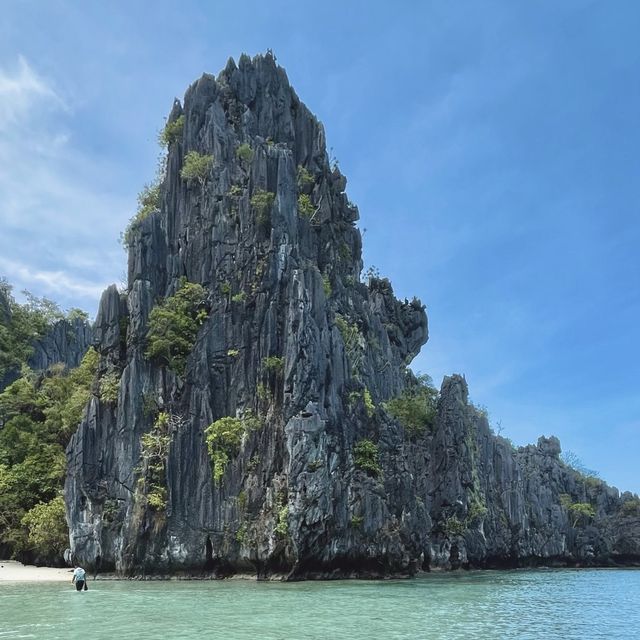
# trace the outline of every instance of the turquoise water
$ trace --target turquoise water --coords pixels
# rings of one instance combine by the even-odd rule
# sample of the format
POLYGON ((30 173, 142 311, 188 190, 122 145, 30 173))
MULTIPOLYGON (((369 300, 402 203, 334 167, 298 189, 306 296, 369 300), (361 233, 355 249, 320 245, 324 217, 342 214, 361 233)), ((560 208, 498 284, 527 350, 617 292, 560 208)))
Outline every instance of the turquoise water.
POLYGON ((640 570, 543 570, 535 571, 481 572, 431 575, 414 580, 371 582, 354 581, 287 583, 259 583, 251 581, 164 582, 90 581, 90 591, 78 594, 68 583, 10 584, 0 584, 0 638, 72 639, 185 639, 218 638, 222 640, 320 640, 489 639, 513 638, 538 640, 557 639, 640 638, 640 570))

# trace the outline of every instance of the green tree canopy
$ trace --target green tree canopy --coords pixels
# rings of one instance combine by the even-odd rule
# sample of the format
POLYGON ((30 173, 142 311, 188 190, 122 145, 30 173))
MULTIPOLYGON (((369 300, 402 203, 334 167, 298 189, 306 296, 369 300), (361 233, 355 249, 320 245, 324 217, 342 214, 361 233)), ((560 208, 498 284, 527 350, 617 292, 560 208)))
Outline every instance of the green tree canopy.
POLYGON ((37 549, 38 553, 49 557, 62 555, 69 542, 68 530, 65 518, 65 509, 63 497, 59 495, 46 503, 39 503, 30 509, 23 517, 21 522, 28 530, 28 542, 33 548, 37 549))
POLYGON ((14 556, 23 559, 37 557, 54 559, 67 544, 67 533, 64 518, 64 507, 60 493, 64 482, 66 462, 65 449, 71 434, 77 428, 89 399, 98 364, 98 354, 90 348, 77 369, 67 370, 63 365, 55 365, 42 374, 37 375, 24 366, 21 377, 6 388, 0 395, 0 543, 8 546, 14 556))

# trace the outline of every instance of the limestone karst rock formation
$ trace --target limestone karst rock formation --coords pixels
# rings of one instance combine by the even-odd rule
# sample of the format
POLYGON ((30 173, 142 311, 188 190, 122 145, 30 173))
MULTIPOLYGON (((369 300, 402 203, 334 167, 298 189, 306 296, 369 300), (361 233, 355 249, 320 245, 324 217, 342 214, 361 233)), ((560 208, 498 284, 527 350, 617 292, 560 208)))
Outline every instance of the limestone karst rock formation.
POLYGON ((191 572, 282 574, 291 577, 408 574, 433 567, 516 566, 521 564, 632 561, 640 559, 639 516, 622 506, 633 498, 580 475, 559 461, 559 443, 554 437, 518 450, 492 433, 486 419, 468 401, 466 380, 456 375, 444 379, 432 427, 410 434, 383 404, 417 383, 407 366, 428 338, 427 317, 420 301, 397 301, 388 280, 373 277, 361 283, 361 236, 355 225, 359 211, 345 193, 346 179, 328 160, 323 127, 297 97, 283 70, 269 54, 230 62, 218 76, 204 75, 189 87, 182 103, 176 101, 168 119, 180 132, 170 140, 158 211, 135 223, 130 232, 127 293, 112 287, 103 293, 95 331, 101 374, 116 372, 120 378, 118 402, 90 401, 86 416, 68 447, 68 475, 65 490, 73 556, 85 565, 112 568, 124 574, 191 572), (204 319, 181 376, 160 360, 145 356, 150 311, 162 300, 175 294, 185 280, 205 287, 204 319), (216 481, 205 439, 206 427, 223 417, 254 416, 262 426, 248 430, 216 481), (162 413, 166 422, 157 501, 148 498, 150 460, 145 459, 142 442, 162 413), (188 152, 214 158, 201 180, 180 177, 188 152), (575 523, 566 502, 592 504, 596 515, 575 523), (373 444, 371 456, 380 472, 358 461, 357 445, 363 441, 373 444))
POLYGON ((43 338, 34 341, 34 351, 29 360, 29 366, 35 370, 43 371, 53 364, 62 363, 69 368, 77 367, 93 340, 92 329, 88 322, 80 317, 73 319, 63 319, 55 323, 43 338))
MULTIPOLYGON (((62 363, 68 368, 77 367, 92 342, 93 337, 91 325, 84 318, 61 318, 49 326, 44 334, 33 340, 33 350, 26 363, 32 369, 36 371, 43 371, 52 365, 62 363)), ((0 289, 0 328, 11 333, 12 312, 10 302, 4 292, 0 289)), ((3 376, 0 371, 0 393, 20 376, 20 366, 16 364, 5 371, 3 376)))

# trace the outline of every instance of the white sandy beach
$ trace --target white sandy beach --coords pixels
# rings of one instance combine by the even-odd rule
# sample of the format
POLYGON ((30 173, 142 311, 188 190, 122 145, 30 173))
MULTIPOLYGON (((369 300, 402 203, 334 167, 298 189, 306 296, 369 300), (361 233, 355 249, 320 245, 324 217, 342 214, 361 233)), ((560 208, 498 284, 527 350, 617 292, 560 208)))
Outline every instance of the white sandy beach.
POLYGON ((71 582, 73 569, 65 568, 38 567, 30 565, 25 565, 16 561, 8 561, 2 560, 0 563, 0 582, 38 582, 61 581, 67 581, 71 582))

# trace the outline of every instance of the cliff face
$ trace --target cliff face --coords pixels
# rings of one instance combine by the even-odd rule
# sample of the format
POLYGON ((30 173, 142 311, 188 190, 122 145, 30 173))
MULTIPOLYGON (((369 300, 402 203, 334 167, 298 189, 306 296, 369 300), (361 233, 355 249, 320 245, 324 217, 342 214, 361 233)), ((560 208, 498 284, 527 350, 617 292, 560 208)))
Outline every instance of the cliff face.
MULTIPOLYGON (((76 368, 91 345, 93 337, 92 329, 88 322, 81 318, 68 319, 63 318, 48 326, 41 336, 32 341, 32 352, 25 364, 35 371, 44 371, 52 365, 62 363, 68 368, 76 368)), ((10 302, 6 294, 0 289, 0 329, 8 338, 14 330, 12 326, 13 315, 10 302)), ((19 362, 14 362, 5 370, 3 376, 0 368, 0 393, 20 376, 20 366, 19 362)))
POLYGON ((91 398, 86 417, 69 445, 66 497, 72 552, 81 563, 115 568, 124 573, 191 571, 282 573, 292 576, 408 574, 422 568, 524 564, 552 559, 564 562, 640 558, 640 523, 637 515, 624 516, 618 491, 598 482, 589 484, 559 461, 559 443, 553 438, 517 451, 492 433, 485 419, 467 402, 467 384, 459 375, 444 379, 433 428, 411 436, 382 405, 416 383, 406 368, 427 339, 427 318, 420 301, 397 301, 388 281, 375 278, 361 284, 361 235, 354 225, 359 212, 345 194, 346 178, 328 163, 323 128, 291 89, 283 69, 268 55, 229 63, 217 78, 204 74, 172 108, 169 123, 184 123, 169 148, 159 210, 140 221, 130 238, 127 295, 111 287, 103 295, 95 328, 102 373, 120 376, 117 403, 91 398), (160 300, 177 292, 183 278, 206 288, 206 316, 181 376, 145 355, 149 313, 160 300), (204 430, 219 418, 250 413, 262 423, 245 434, 218 481, 214 481, 204 430), (151 432, 160 412, 166 416, 167 447, 161 462, 164 503, 154 507, 142 493, 149 464, 143 455, 142 435, 151 432), (183 180, 180 173, 191 150, 214 157, 204 180, 183 180), (578 526, 561 503, 561 494, 595 505, 596 515, 578 526), (375 443, 381 474, 358 462, 357 445, 364 440, 375 443), (261 207, 258 196, 273 193, 273 202, 261 207))
POLYGON ((76 368, 91 345, 93 338, 93 332, 91 326, 84 320, 80 318, 71 319, 63 319, 56 322, 44 336, 33 343, 34 350, 28 363, 31 368, 38 371, 44 371, 50 366, 57 363, 63 363, 69 368, 76 368))

